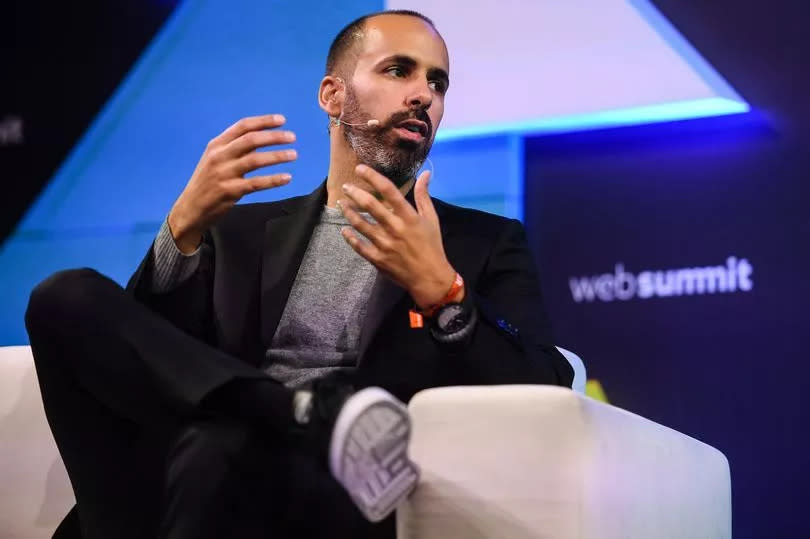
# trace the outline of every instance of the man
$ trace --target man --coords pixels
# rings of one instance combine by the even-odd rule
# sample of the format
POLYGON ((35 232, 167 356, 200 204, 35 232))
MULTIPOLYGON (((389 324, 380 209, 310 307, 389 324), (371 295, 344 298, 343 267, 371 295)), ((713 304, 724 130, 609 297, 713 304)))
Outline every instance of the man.
POLYGON ((454 207, 429 198, 427 172, 415 180, 441 121, 450 74, 446 44, 430 21, 418 13, 397 11, 367 16, 348 25, 333 42, 317 98, 328 116, 331 151, 327 182, 311 194, 273 203, 234 205, 244 194, 289 183, 289 174, 243 177, 250 171, 296 159, 294 149, 256 150, 295 141, 279 114, 242 119, 212 140, 126 291, 91 270, 62 271, 39 285, 32 294, 26 318, 48 418, 77 497, 77 522, 83 537, 392 537, 392 511, 416 486, 419 468, 406 457, 410 426, 404 402, 421 389, 443 385, 515 383, 571 384, 572 370, 553 345, 532 261, 519 223, 481 212, 454 207))

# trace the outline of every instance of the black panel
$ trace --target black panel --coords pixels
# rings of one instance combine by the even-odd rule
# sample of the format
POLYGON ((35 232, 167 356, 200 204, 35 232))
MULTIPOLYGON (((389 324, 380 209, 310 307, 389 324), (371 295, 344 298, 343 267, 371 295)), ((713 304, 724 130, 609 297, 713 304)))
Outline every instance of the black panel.
POLYGON ((0 173, 4 191, 0 201, 0 242, 4 239, 87 127, 175 6, 176 1, 136 0, 65 2, 36 2, 16 0, 0 7, 0 25, 3 42, 0 63, 0 173))

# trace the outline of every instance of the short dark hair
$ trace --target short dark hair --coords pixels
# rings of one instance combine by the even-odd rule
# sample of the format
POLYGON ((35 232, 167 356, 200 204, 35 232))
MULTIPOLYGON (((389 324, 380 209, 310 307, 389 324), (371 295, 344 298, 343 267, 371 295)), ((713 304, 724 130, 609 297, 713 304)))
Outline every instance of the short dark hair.
POLYGON ((326 75, 333 74, 342 57, 360 41, 365 23, 370 18, 382 15, 401 15, 415 17, 427 22, 436 31, 435 25, 432 20, 420 13, 410 10, 390 10, 386 11, 381 11, 365 15, 354 20, 344 27, 337 35, 331 43, 327 57, 326 66, 326 75))

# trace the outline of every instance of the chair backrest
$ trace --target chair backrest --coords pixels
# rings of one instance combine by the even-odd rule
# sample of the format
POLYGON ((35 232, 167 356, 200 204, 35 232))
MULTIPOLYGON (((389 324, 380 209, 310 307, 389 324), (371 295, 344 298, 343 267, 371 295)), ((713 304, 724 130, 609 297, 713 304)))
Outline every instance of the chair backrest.
POLYGON ((0 346, 0 538, 33 539, 50 536, 74 502, 72 489, 65 469, 50 431, 44 412, 31 350, 28 346, 0 346))
POLYGON ((574 353, 557 345, 557 348, 571 365, 574 371, 574 377, 572 385, 572 389, 578 393, 585 394, 586 386, 586 368, 581 358, 574 353))

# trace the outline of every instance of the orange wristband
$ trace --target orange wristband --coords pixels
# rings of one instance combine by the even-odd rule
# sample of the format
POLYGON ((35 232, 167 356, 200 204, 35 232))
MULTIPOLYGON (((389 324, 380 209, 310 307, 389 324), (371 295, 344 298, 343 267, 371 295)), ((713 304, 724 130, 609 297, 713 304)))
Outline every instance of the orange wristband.
POLYGON ((424 326, 424 316, 431 317, 442 307, 451 302, 464 285, 464 280, 460 274, 456 272, 454 280, 450 288, 440 302, 422 311, 412 308, 409 312, 410 328, 420 328, 424 326))

